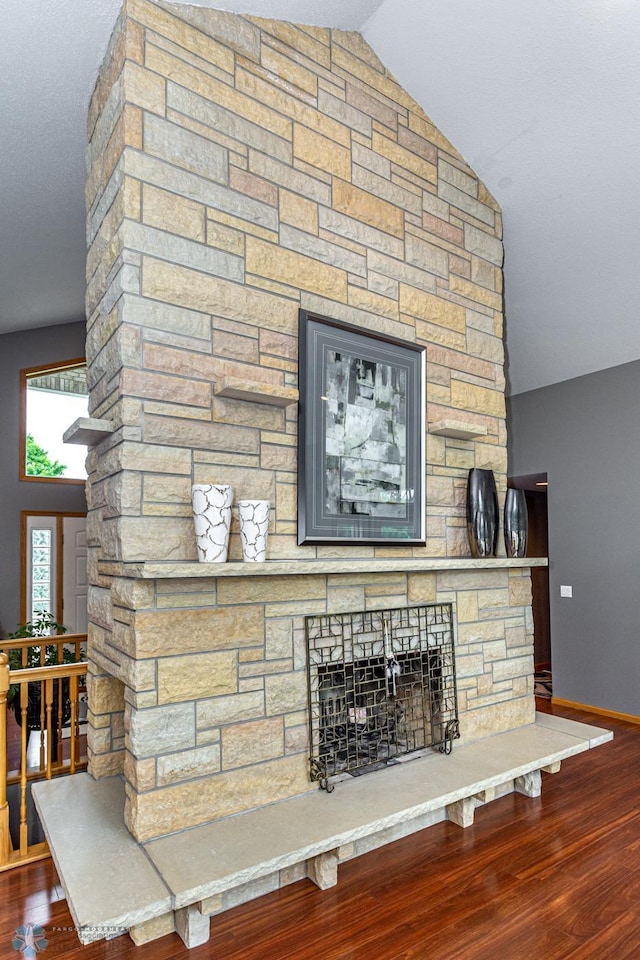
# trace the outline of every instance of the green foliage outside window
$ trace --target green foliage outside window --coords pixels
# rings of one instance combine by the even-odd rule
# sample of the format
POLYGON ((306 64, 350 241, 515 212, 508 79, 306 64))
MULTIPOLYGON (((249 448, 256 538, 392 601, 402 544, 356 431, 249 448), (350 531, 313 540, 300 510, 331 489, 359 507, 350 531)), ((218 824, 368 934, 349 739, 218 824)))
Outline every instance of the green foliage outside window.
POLYGON ((46 450, 36 443, 32 435, 27 433, 26 442, 26 474, 29 476, 58 477, 62 475, 66 469, 66 465, 56 460, 52 460, 46 450))

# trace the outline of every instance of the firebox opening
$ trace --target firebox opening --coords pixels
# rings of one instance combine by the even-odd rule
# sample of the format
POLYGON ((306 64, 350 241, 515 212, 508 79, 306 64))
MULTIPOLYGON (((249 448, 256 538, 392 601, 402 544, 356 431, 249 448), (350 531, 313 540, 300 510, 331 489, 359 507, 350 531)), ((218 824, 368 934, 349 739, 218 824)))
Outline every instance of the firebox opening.
POLYGON ((359 775, 402 760, 410 754, 436 747, 443 753, 451 752, 453 740, 459 738, 454 656, 453 615, 451 604, 436 604, 393 609, 306 617, 310 711, 311 777, 327 790, 334 789, 329 779, 341 774, 359 775))

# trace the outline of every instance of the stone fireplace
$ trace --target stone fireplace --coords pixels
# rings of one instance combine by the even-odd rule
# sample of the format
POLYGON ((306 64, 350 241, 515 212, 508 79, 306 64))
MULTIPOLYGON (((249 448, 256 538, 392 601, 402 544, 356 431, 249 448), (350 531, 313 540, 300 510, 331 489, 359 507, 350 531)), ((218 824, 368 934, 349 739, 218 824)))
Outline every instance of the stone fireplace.
POLYGON ((358 35, 148 0, 125 0, 91 103, 88 124, 87 355, 91 416, 102 431, 89 455, 90 772, 95 779, 123 773, 126 784, 125 821, 136 840, 144 841, 319 789, 311 779, 305 618, 438 604, 450 607, 455 624, 457 707, 462 743, 528 724, 534 717, 530 575, 516 560, 469 560, 465 515, 466 478, 472 466, 493 469, 501 498, 506 488, 501 217, 497 204, 469 166, 358 35), (300 308, 427 348, 426 545, 296 545, 298 315, 300 308), (190 503, 191 483, 231 483, 238 498, 268 498, 273 509, 267 564, 243 564, 234 524, 228 564, 198 565, 190 503))

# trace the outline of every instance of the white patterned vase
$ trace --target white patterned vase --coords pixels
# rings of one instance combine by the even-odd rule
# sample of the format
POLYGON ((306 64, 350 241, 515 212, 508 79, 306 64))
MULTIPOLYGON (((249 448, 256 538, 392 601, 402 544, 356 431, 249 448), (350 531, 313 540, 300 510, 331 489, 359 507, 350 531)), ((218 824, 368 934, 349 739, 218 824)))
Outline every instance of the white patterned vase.
POLYGON ((192 504, 199 562, 223 562, 227 560, 233 491, 232 486, 219 484, 193 484, 192 489, 192 504))
POLYGON ((240 536, 243 561, 248 562, 262 562, 266 560, 266 553, 270 508, 270 501, 260 500, 239 500, 238 505, 240 528, 240 536))

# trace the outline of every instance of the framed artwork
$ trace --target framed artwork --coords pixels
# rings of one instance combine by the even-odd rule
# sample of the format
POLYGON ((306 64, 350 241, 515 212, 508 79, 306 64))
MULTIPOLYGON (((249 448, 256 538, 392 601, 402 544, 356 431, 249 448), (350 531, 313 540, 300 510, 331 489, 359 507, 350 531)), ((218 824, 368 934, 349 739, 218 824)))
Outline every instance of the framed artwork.
POLYGON ((300 385, 298 463, 298 543, 384 543, 390 541, 417 544, 425 543, 424 461, 425 421, 425 349, 400 340, 377 336, 361 329, 301 310, 299 333, 299 381, 300 385))

